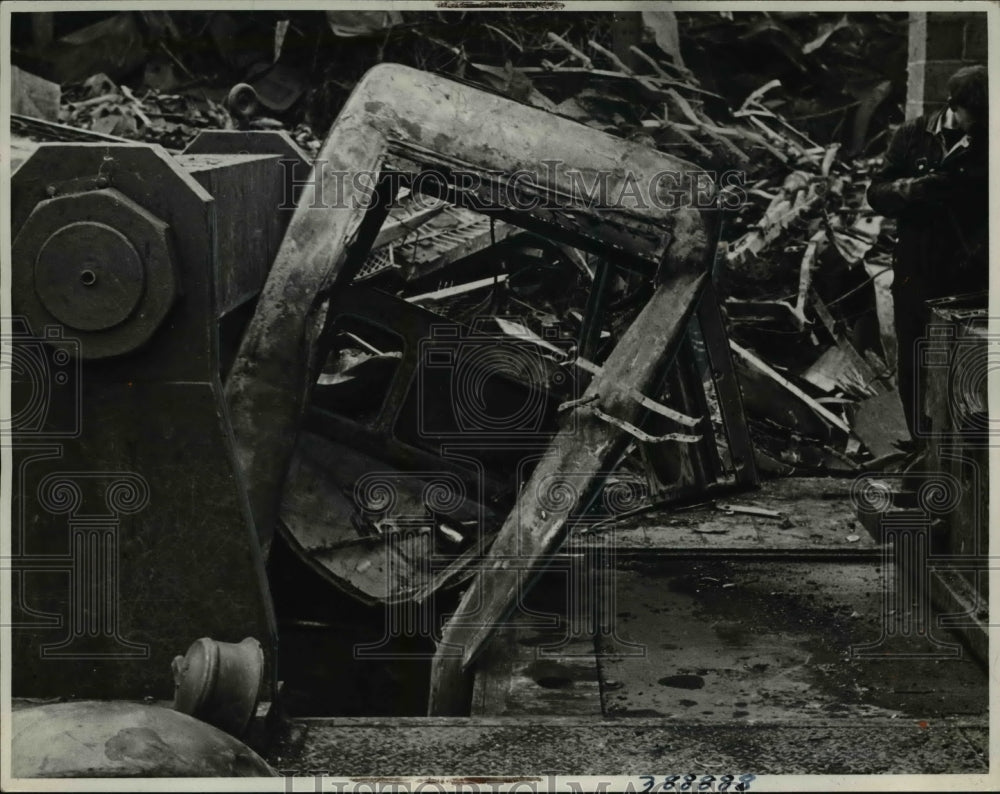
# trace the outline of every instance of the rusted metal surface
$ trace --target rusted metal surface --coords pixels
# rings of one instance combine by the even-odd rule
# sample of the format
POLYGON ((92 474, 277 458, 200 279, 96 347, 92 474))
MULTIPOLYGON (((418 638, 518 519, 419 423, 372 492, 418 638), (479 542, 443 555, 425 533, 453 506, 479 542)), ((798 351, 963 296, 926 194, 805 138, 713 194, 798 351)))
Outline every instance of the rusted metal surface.
POLYGON ((277 773, 251 749, 225 732, 185 714, 161 706, 119 701, 79 701, 18 709, 12 713, 11 775, 16 778, 231 777, 276 777, 277 773))
POLYGON ((163 322, 178 296, 177 264, 168 225, 118 190, 107 189, 85 192, 72 192, 39 202, 16 234, 11 254, 20 265, 14 272, 18 308, 35 328, 59 324, 80 340, 82 358, 96 359, 128 353, 146 344, 163 322))
POLYGON ((175 657, 172 666, 176 686, 173 707, 177 710, 195 717, 238 737, 244 735, 257 703, 264 680, 264 654, 260 644, 255 638, 246 638, 239 643, 218 642, 206 636, 194 642, 184 656, 175 657))
MULTIPOLYGON (((930 301, 931 315, 927 341, 918 347, 919 363, 924 369, 919 434, 929 450, 923 487, 929 495, 935 486, 952 509, 943 517, 947 528, 946 552, 957 557, 964 556, 976 561, 963 575, 973 591, 979 591, 985 610, 988 597, 988 576, 983 568, 989 555, 990 475, 989 456, 992 428, 988 405, 988 375, 996 366, 998 354, 996 337, 990 334, 985 294, 930 301)), ((934 500, 928 497, 922 501, 934 508, 934 500)))
POLYGON ((622 430, 599 420, 584 401, 591 397, 607 412, 631 423, 637 422, 642 408, 629 394, 630 388, 645 389, 656 380, 676 353, 707 276, 696 269, 698 262, 680 259, 671 263, 676 273, 667 277, 607 358, 602 373, 594 377, 579 406, 567 416, 562 429, 534 471, 500 531, 484 567, 464 595, 458 609, 446 627, 432 669, 429 715, 464 714, 468 691, 466 671, 488 638, 513 607, 525 577, 563 538, 568 522, 589 499, 628 437, 622 430))
POLYGON ((257 154, 183 154, 175 157, 176 161, 214 197, 216 209, 215 240, 215 255, 217 263, 217 312, 221 318, 259 293, 287 226, 291 212, 277 212, 289 189, 284 183, 287 170, 278 155, 257 154))
MULTIPOLYGON (((402 66, 384 64, 367 73, 348 100, 323 147, 275 261, 225 387, 237 441, 238 456, 247 478, 252 508, 262 545, 267 549, 274 529, 278 501, 315 369, 314 346, 325 316, 322 293, 353 275, 346 266, 352 247, 365 247, 358 239, 372 187, 343 178, 343 174, 380 173, 388 157, 408 163, 413 170, 432 168, 445 172, 460 170, 483 177, 481 187, 460 194, 441 185, 442 193, 461 204, 481 200, 483 192, 511 189, 514 174, 538 171, 542 163, 555 163, 534 185, 519 181, 500 217, 568 242, 643 262, 651 272, 664 262, 668 274, 681 262, 704 261, 707 237, 698 210, 672 202, 669 190, 690 190, 688 164, 648 148, 480 90, 402 66), (588 185, 604 173, 609 176, 607 194, 592 202, 574 198, 574 175, 582 174, 588 185), (516 210, 513 197, 549 199, 556 209, 516 210), (621 204, 616 199, 633 186, 638 197, 621 204), (678 182, 657 181, 662 173, 674 174, 678 182)), ((360 268, 367 250, 352 254, 360 268)))
POLYGON ((252 635, 262 641, 271 666, 276 633, 267 580, 232 446, 219 373, 216 263, 213 234, 220 205, 190 174, 160 147, 137 144, 52 144, 40 146, 12 178, 12 231, 17 242, 12 264, 13 354, 12 404, 37 406, 37 410, 17 413, 12 426, 13 464, 10 565, 20 593, 12 613, 12 691, 26 697, 171 697, 170 660, 200 635, 235 642, 252 635), (142 292, 126 292, 122 306, 138 303, 121 323, 108 327, 108 301, 72 300, 68 310, 45 316, 36 290, 38 251, 49 237, 32 231, 36 219, 58 206, 51 225, 58 229, 97 228, 111 243, 67 251, 73 289, 100 289, 104 276, 112 282, 137 261, 117 254, 134 249, 142 270, 142 292), (91 340, 98 348, 117 334, 119 356, 83 357, 91 340), (170 308, 153 318, 153 297, 170 308), (94 284, 77 280, 93 270, 94 284), (139 325, 159 318, 152 331, 139 325))

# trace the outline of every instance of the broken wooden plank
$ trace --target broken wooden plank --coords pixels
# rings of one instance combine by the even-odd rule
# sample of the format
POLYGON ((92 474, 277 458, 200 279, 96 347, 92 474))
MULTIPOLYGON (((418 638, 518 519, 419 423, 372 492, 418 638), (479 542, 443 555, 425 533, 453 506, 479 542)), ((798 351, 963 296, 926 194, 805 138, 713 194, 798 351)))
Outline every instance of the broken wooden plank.
MULTIPOLYGON (((521 590, 524 571, 536 568, 562 541, 573 514, 584 507, 603 478, 603 473, 628 441, 626 432, 602 422, 583 405, 563 419, 563 426, 526 483, 515 506, 506 519, 486 560, 446 627, 433 662, 428 712, 431 716, 464 714, 469 686, 467 670, 493 632, 511 611, 521 590)), ((648 388, 674 357, 707 278, 704 273, 682 273, 667 277, 605 361, 602 374, 594 377, 583 398, 595 396, 605 410, 629 422, 637 422, 641 408, 628 391, 648 388)))

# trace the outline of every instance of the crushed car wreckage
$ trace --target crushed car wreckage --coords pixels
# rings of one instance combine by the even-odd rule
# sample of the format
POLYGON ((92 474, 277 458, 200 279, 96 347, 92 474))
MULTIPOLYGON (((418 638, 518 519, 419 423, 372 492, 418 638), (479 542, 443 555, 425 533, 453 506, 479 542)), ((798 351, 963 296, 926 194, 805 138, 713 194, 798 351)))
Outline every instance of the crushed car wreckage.
MULTIPOLYGON (((14 434, 14 738, 24 776, 43 776, 49 761, 33 751, 50 740, 60 751, 60 775, 104 769, 110 774, 275 774, 268 764, 304 751, 296 719, 309 716, 587 714, 599 719, 683 713, 698 703, 668 690, 746 684, 718 639, 742 652, 748 624, 764 644, 800 648, 799 626, 849 642, 866 640, 864 585, 905 599, 916 591, 976 620, 958 629, 975 655, 986 657, 985 579, 974 566, 921 576, 930 557, 985 548, 985 381, 958 375, 983 364, 989 347, 982 296, 951 297, 931 308, 939 325, 924 405, 933 432, 920 459, 944 477, 922 483, 899 442, 906 435, 896 381, 890 253, 896 226, 867 205, 873 114, 895 88, 881 78, 826 125, 822 101, 790 102, 778 81, 748 73, 733 86, 700 82, 683 64, 665 13, 653 49, 567 31, 513 41, 526 65, 497 67, 416 27, 403 35, 455 57, 451 78, 391 63, 339 76, 335 121, 285 112, 306 98, 304 78, 277 62, 289 21, 279 19, 262 75, 198 98, 196 85, 157 89, 148 68, 144 90, 114 70, 62 88, 18 69, 12 189, 14 434), (855 572, 850 588, 829 580, 839 598, 790 599, 780 587, 822 560, 855 572), (650 648, 661 630, 664 668, 711 648, 717 663, 650 677, 617 652, 650 648), (158 765, 143 742, 128 745, 143 758, 119 757, 123 734, 178 748, 174 764, 158 765), (97 755, 66 750, 58 737, 67 719, 86 726, 97 755), (784 614, 795 624, 786 638, 769 633, 784 614), (690 624, 653 617, 692 609, 690 624), (852 140, 836 133, 853 114, 852 140), (621 608, 641 602, 644 620, 621 608)), ((792 51, 819 49, 837 31, 865 32, 846 16, 792 51)), ((881 627, 891 633, 925 615, 909 611, 881 627)), ((938 637, 907 635, 907 642, 944 648, 938 637)), ((841 711, 842 689, 819 697, 841 711)), ((797 667, 821 678, 827 671, 810 660, 797 667)))
MULTIPOLYGON (((724 327, 709 275, 715 240, 712 193, 688 163, 474 87, 400 66, 383 65, 360 82, 316 160, 310 179, 293 169, 291 187, 305 183, 293 214, 274 218, 265 248, 248 247, 242 261, 231 253, 199 273, 218 273, 218 284, 204 281, 204 313, 180 315, 193 296, 186 269, 224 253, 188 234, 178 261, 169 243, 150 278, 171 271, 180 284, 145 296, 157 308, 134 319, 101 270, 85 285, 83 310, 121 304, 125 322, 108 331, 63 308, 58 295, 37 295, 37 247, 47 238, 46 201, 112 232, 105 245, 132 248, 136 212, 174 218, 189 192, 207 208, 205 188, 216 194, 214 227, 234 242, 250 209, 228 199, 224 189, 246 174, 267 198, 289 188, 289 140, 260 133, 208 133, 175 158, 136 143, 42 145, 15 176, 15 307, 36 326, 55 325, 84 336, 80 362, 91 375, 84 406, 104 405, 154 424, 209 420, 235 439, 234 458, 193 462, 227 478, 234 502, 218 501, 214 530, 248 569, 233 569, 227 607, 208 620, 190 596, 177 599, 177 626, 234 642, 248 635, 261 637, 273 687, 273 638, 258 548, 266 555, 276 529, 311 566, 360 600, 376 603, 425 599, 440 586, 473 576, 464 604, 485 587, 492 621, 499 621, 519 587, 520 573, 501 562, 517 546, 528 570, 556 549, 575 515, 590 509, 608 477, 619 485, 647 466, 656 473, 661 499, 757 481, 724 327), (172 316, 175 340, 221 337, 200 358, 207 400, 200 414, 187 405, 184 419, 155 414, 143 400, 122 402, 114 383, 132 378, 139 350, 165 381, 192 376, 163 367, 167 316, 172 316), (464 281, 456 286, 403 297, 366 286, 386 246, 405 241, 415 213, 429 225, 422 246, 448 244, 453 260, 427 268, 464 281), (158 205, 120 169, 163 172, 158 205), (573 181, 581 171, 609 180, 606 194, 581 196, 573 181), (496 311, 463 312, 462 301, 485 299, 496 311), (372 176, 371 182, 334 182, 343 173, 372 176), (92 184, 75 181, 74 171, 104 174, 92 184), (249 497, 251 513, 241 514, 240 493, 249 497), (679 184, 694 198, 677 202, 679 184), (729 445, 721 456, 715 429, 729 445)), ((194 529, 207 521, 179 478, 162 476, 162 445, 149 440, 141 459, 108 460, 109 468, 138 470, 157 501, 171 500, 194 529)), ((108 667, 125 666, 120 695, 162 688, 166 672, 118 659, 108 667)), ((117 540, 121 554, 141 547, 142 519, 127 533, 117 540)), ((166 542, 185 560, 199 544, 181 534, 166 542)), ((155 618, 138 601, 126 608, 130 626, 155 618)), ((465 667, 489 631, 476 630, 468 639, 465 667)), ((113 583, 128 595, 141 585, 129 580, 113 583)), ((147 220, 169 242, 170 225, 147 220)), ((80 453, 101 443, 85 434, 80 453)), ((434 713, 458 708, 434 701, 434 713)), ((23 649, 37 653, 37 635, 23 649)))
MULTIPOLYGON (((731 482, 753 483, 755 474, 724 330, 706 275, 713 259, 711 224, 693 199, 704 187, 689 164, 504 98, 403 67, 382 65, 359 84, 325 144, 280 248, 225 386, 262 546, 270 544, 282 483, 292 469, 280 522, 305 555, 352 589, 379 601, 424 596, 475 554, 483 557, 450 627, 461 627, 463 615, 482 597, 486 606, 484 627, 460 639, 447 627, 441 648, 465 645, 465 668, 517 596, 522 575, 558 546, 575 513, 587 508, 630 440, 701 444, 698 487, 722 474, 708 415, 691 415, 704 400, 704 371, 715 381, 723 420, 733 448, 731 482), (421 308, 349 285, 368 256, 401 182, 602 258, 585 305, 575 352, 529 332, 506 336, 517 323, 499 317, 491 333, 449 325, 421 308), (590 362, 579 351, 597 348, 603 311, 617 268, 632 269, 654 287, 648 302, 602 361, 590 362), (702 368, 692 367, 671 408, 651 400, 684 342, 693 317, 706 340, 702 368), (581 171, 610 175, 609 196, 620 196, 626 178, 640 191, 636 201, 585 201, 573 191, 572 175, 581 171), (341 173, 378 173, 375 207, 365 206, 333 179, 341 173), (637 427, 649 408, 675 425, 674 432, 654 437, 637 427), (666 174, 688 187, 689 201, 655 193, 666 174), (356 207, 318 214, 313 208, 327 196, 341 195, 356 207), (326 529, 316 521, 317 498, 335 493, 326 529), (366 382, 353 415, 344 416, 358 378, 366 382), (554 165, 547 176, 526 180, 543 161, 554 165), (348 365, 323 374, 321 364, 332 359, 348 365), (306 433, 298 434, 298 418, 309 404, 306 433), (507 478, 506 488, 498 492, 486 483, 507 478), (435 472, 420 474, 430 452, 435 472), (436 471, 449 456, 454 458, 446 475, 436 471), (365 457, 346 453, 345 444, 363 449, 365 457), (517 567, 503 562, 519 549, 517 567), (510 473, 511 450, 519 462, 510 473), (441 554, 450 544, 459 554, 441 554)), ((454 686, 442 685, 451 656, 439 654, 429 710, 445 714, 465 706, 445 703, 454 686)))

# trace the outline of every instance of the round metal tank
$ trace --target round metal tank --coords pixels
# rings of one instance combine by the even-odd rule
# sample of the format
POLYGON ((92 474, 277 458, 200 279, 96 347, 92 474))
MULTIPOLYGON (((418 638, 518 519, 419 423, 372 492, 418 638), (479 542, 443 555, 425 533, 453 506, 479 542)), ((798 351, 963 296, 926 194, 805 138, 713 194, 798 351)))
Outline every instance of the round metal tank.
POLYGON ((12 713, 11 771, 14 778, 123 777, 277 777, 277 773, 249 747, 222 731, 185 714, 160 706, 118 701, 78 701, 18 709, 12 713))

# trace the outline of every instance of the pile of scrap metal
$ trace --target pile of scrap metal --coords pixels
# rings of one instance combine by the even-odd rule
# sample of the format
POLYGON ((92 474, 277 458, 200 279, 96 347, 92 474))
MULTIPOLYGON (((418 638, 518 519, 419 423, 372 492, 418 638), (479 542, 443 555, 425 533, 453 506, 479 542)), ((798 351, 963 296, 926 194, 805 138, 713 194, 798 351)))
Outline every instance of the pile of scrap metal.
POLYGON ((501 96, 398 65, 382 65, 360 82, 326 141, 311 177, 305 155, 283 134, 225 131, 204 134, 176 157, 145 143, 42 144, 15 172, 12 183, 14 351, 15 454, 16 569, 78 570, 88 586, 68 593, 50 576, 27 576, 23 595, 31 609, 61 615, 87 597, 97 632, 72 622, 65 636, 25 614, 16 615, 14 689, 22 697, 169 697, 172 656, 198 637, 259 640, 264 651, 263 700, 273 700, 276 686, 276 627, 264 562, 276 534, 326 579, 369 604, 426 601, 442 586, 474 575, 438 649, 430 707, 433 713, 463 712, 469 667, 523 588, 585 514, 617 515, 661 498, 683 498, 754 485, 756 472, 728 342, 711 277, 716 220, 714 188, 696 182, 689 163, 501 96), (574 188, 581 169, 608 174, 607 192, 595 200, 574 188), (671 202, 656 174, 675 173, 687 200, 671 202), (39 367, 62 386, 37 405, 39 367), (632 185, 641 193, 632 201, 618 199, 632 185), (55 660, 38 676, 39 654, 55 660), (286 199, 302 187, 294 212, 286 199), (482 601, 488 614, 469 620, 482 601))
MULTIPOLYGON (((427 600, 438 588, 467 580, 494 541, 507 513, 518 515, 517 500, 582 400, 589 383, 602 377, 614 351, 643 338, 634 325, 658 290, 641 238, 653 239, 645 228, 624 236, 618 223, 642 212, 615 207, 582 237, 560 212, 518 212, 499 206, 475 212, 476 196, 452 193, 445 199, 404 186, 392 189, 385 219, 350 274, 351 282, 329 295, 316 355, 317 374, 285 486, 277 527, 281 540, 337 587, 370 604, 427 600)), ((639 414, 630 419, 591 406, 609 433, 628 440, 608 447, 597 471, 579 472, 580 461, 566 461, 571 493, 581 509, 617 513, 729 486, 744 487, 756 479, 725 335, 711 286, 700 282, 681 290, 686 305, 674 319, 693 331, 681 337, 676 366, 654 377, 647 387, 629 386, 639 414)), ((550 143, 544 140, 548 127, 575 124, 530 107, 509 105, 540 159, 526 159, 522 146, 489 150, 499 174, 535 171, 550 143)), ((460 149, 462 164, 479 163, 481 132, 463 115, 459 123, 470 128, 466 143, 450 131, 446 145, 460 149)), ((419 174, 440 156, 389 155, 396 176, 419 174)), ((655 358, 660 372, 673 343, 631 354, 655 358)), ((605 146, 625 151, 633 148, 598 131, 588 132, 605 146)), ((477 107, 510 101, 470 90, 477 107)), ((543 174, 555 180, 564 168, 593 167, 581 160, 543 174)), ((690 168, 665 157, 678 175, 690 168)), ((246 388, 258 390, 257 369, 246 388)), ((434 96, 434 85, 420 88, 434 96)))
MULTIPOLYGON (((845 157, 838 145, 821 145, 782 116, 773 97, 781 85, 774 79, 751 93, 736 111, 728 112, 720 96, 703 88, 674 50, 653 58, 650 48, 630 47, 630 65, 594 39, 579 47, 550 32, 551 51, 565 55, 561 62, 503 70, 463 60, 466 77, 530 104, 674 153, 705 169, 719 184, 722 220, 716 269, 760 469, 775 474, 827 472, 845 474, 900 458, 896 442, 908 438, 894 379, 896 351, 891 295, 894 222, 875 215, 864 197, 879 158, 845 157)), ((420 295, 439 306, 466 303, 470 312, 486 296, 503 292, 472 276, 452 277, 445 271, 456 256, 500 242, 508 230, 457 210, 437 211, 425 205, 420 213, 394 209, 395 234, 372 258, 364 274, 410 298, 420 295)), ((865 152, 871 112, 885 97, 885 83, 855 117, 852 152, 865 152)), ((545 324, 526 319, 536 313, 509 303, 502 310, 516 314, 537 334, 545 324)), ((548 313, 571 325, 579 309, 549 306, 548 313)), ((615 339, 628 321, 604 329, 615 339)), ((579 261, 580 273, 593 271, 593 261, 579 261)), ((553 283, 561 283, 557 268, 549 270, 553 283)), ((623 297, 630 285, 620 284, 623 297)))
MULTIPOLYGON (((371 71, 354 92, 325 143, 280 247, 224 386, 261 546, 269 548, 275 524, 313 566, 371 598, 388 601, 423 599, 476 558, 475 575, 444 630, 432 671, 430 713, 465 713, 470 667, 531 578, 596 500, 630 444, 677 444, 667 482, 689 492, 752 484, 756 478, 728 344, 708 274, 713 258, 713 186, 699 185, 688 163, 500 96, 404 67, 384 65, 371 71), (492 237, 496 218, 542 239, 508 237, 476 276, 488 293, 475 310, 451 307, 465 322, 422 308, 426 292, 408 300, 352 282, 373 269, 369 251, 381 236, 401 234, 419 213, 433 216, 440 207, 405 208, 387 226, 384 222, 400 186, 489 215, 492 237), (607 308, 632 280, 646 299, 618 338, 603 335, 607 308), (607 176, 606 190, 594 198, 574 190, 574 176, 583 170, 607 176), (717 450, 706 391, 711 383, 729 450, 725 461, 717 450), (505 299, 531 309, 516 320, 485 308, 500 304, 505 299), (668 201, 662 174, 674 174, 685 200, 668 201), (582 316, 575 329, 559 322, 559 309, 582 316), (380 175, 372 183, 338 178, 343 173, 380 175), (650 414, 667 427, 641 426, 650 414), (558 283, 545 283, 548 268, 558 272, 558 283), (626 185, 639 194, 621 201, 626 185), (595 256, 590 262, 567 245, 595 256), (338 197, 332 209, 322 197, 338 197)), ((443 226, 467 244, 483 231, 443 226)), ((399 246, 420 271, 419 247, 399 246)), ((609 498, 604 488, 603 503, 613 511, 630 500, 609 498)))
MULTIPOLYGON (((691 72, 633 47, 645 66, 636 71, 595 42, 589 42, 595 59, 604 58, 614 71, 603 71, 568 42, 559 42, 582 66, 523 70, 544 90, 585 72, 588 88, 554 107, 592 126, 624 132, 637 123, 653 145, 675 152, 706 169, 720 183, 722 218, 716 269, 760 469, 775 474, 827 472, 844 474, 901 457, 895 443, 908 438, 894 379, 896 352, 891 293, 894 222, 874 214, 864 195, 880 160, 856 154, 845 156, 838 144, 820 145, 778 112, 782 99, 771 100, 781 83, 773 79, 751 93, 735 111, 727 112, 719 96, 703 89, 691 72), (625 97, 619 104, 607 98, 611 95, 625 97)), ((852 152, 863 153, 872 110, 885 98, 887 85, 881 82, 855 119, 852 152)))
MULTIPOLYGON (((892 441, 906 431, 887 421, 899 413, 887 362, 894 362, 890 284, 884 243, 888 227, 864 208, 867 163, 845 164, 834 147, 820 147, 765 104, 775 81, 752 93, 724 124, 709 115, 721 100, 670 58, 654 58, 640 47, 631 48, 638 65, 630 66, 596 41, 587 43, 594 59, 553 33, 552 51, 566 53, 566 62, 511 70, 504 79, 484 64, 468 64, 468 77, 528 103, 618 133, 637 123, 648 143, 675 152, 714 174, 720 184, 721 241, 716 263, 759 469, 780 474, 794 471, 854 471, 863 460, 893 452, 892 441)), ((412 307, 543 352, 544 367, 555 367, 562 380, 547 399, 556 408, 577 386, 579 367, 565 365, 577 355, 600 362, 620 339, 653 287, 640 271, 609 267, 607 258, 402 186, 354 279, 354 284, 393 293, 412 307), (599 310, 603 319, 597 324, 590 315, 599 310)), ((370 395, 388 387, 408 346, 356 327, 328 331, 333 343, 316 385, 312 423, 318 416, 353 411, 362 425, 378 411, 370 395)), ((354 537, 289 531, 302 556, 362 600, 392 600, 413 592, 411 584, 387 585, 375 551, 354 537)), ((683 497, 679 471, 666 452, 680 441, 654 447, 637 440, 617 464, 615 477, 642 488, 646 503, 683 497)), ((721 455, 720 471, 729 465, 719 403, 710 387, 705 402, 721 455)), ((470 538, 457 529, 468 515, 451 518, 450 535, 439 521, 434 531, 445 548, 468 548, 470 538)), ((421 421, 448 413, 446 384, 436 384, 435 410, 428 414, 425 400, 409 412, 421 421)), ((392 522, 383 515, 360 521, 364 537, 378 538, 392 522)), ((425 529, 435 523, 420 503, 410 521, 425 529)), ((688 487, 696 480, 690 469, 681 480, 688 487)), ((207 153, 205 139, 188 151, 207 153)), ((524 396, 506 395, 508 409, 524 396)), ((554 407, 545 418, 551 433, 554 407)))
MULTIPOLYGON (((705 89, 683 62, 676 47, 656 37, 662 54, 653 58, 650 48, 630 47, 631 65, 593 39, 578 47, 552 33, 548 39, 567 57, 561 62, 507 71, 505 79, 480 64, 468 64, 468 75, 509 93, 518 85, 522 100, 617 134, 641 137, 659 149, 679 154, 715 177, 721 189, 722 220, 717 272, 760 469, 775 474, 826 472, 845 474, 900 458, 895 442, 908 438, 894 379, 896 352, 891 293, 894 222, 875 215, 864 195, 880 159, 863 156, 885 132, 869 135, 874 111, 885 101, 891 83, 882 80, 863 98, 854 117, 848 157, 835 144, 822 146, 777 111, 784 100, 773 97, 781 83, 773 79, 749 94, 736 111, 728 111, 721 96, 705 89)), ((831 34, 849 26, 846 17, 823 27, 805 52, 824 46, 831 34)), ((898 39, 899 25, 892 23, 893 42, 898 39)), ((657 15, 642 13, 644 25, 657 15)))
POLYGON ((878 160, 841 160, 836 146, 820 147, 759 101, 773 83, 752 94, 737 115, 748 116, 773 142, 800 153, 794 162, 775 162, 769 173, 744 185, 745 200, 732 223, 739 236, 726 242, 719 256, 729 297, 725 305, 761 468, 779 473, 817 471, 848 472, 900 455, 895 443, 909 438, 894 381, 896 350, 891 296, 893 223, 875 214, 864 197, 878 160))
MULTIPOLYGON (((633 47, 644 67, 632 69, 594 41, 589 43, 595 59, 605 59, 613 71, 601 71, 581 50, 559 42, 581 66, 522 70, 547 92, 579 71, 586 74, 587 88, 554 107, 594 126, 624 132, 637 123, 655 146, 678 153, 712 173, 720 184, 723 221, 716 267, 760 470, 776 474, 824 472, 845 473, 900 457, 895 441, 909 438, 894 381, 896 349, 890 288, 894 222, 876 215, 867 204, 865 192, 880 159, 843 155, 838 144, 820 145, 777 111, 782 99, 771 100, 781 83, 773 79, 751 93, 734 112, 726 112, 721 97, 704 89, 690 71, 633 47), (618 104, 607 97, 624 97, 618 104)), ((863 152, 872 111, 885 97, 887 84, 881 83, 856 116, 851 151, 863 152)))
MULTIPOLYGON (((352 315, 329 321, 321 343, 323 363, 316 380, 299 451, 292 463, 279 524, 282 539, 334 584, 367 603, 424 600, 441 585, 461 583, 474 573, 473 561, 489 549, 498 527, 560 425, 560 415, 572 407, 655 291, 648 273, 617 266, 607 253, 592 253, 477 212, 402 189, 345 299, 332 298, 327 314, 350 307, 352 315), (401 472, 418 456, 442 471, 433 478, 401 472), (456 555, 453 563, 428 578, 425 569, 429 556, 456 555), (386 315, 399 316, 395 335, 384 333, 386 315), (415 380, 416 389, 404 397, 399 384, 415 380)), ((703 493, 708 484, 736 483, 736 466, 730 461, 724 419, 742 424, 737 395, 729 394, 729 405, 719 405, 703 339, 680 354, 687 371, 650 393, 645 431, 626 423, 632 441, 608 466, 606 487, 617 496, 599 500, 593 511, 624 512, 703 493), (709 461, 695 471, 688 450, 709 461), (699 409, 702 418, 680 413, 699 409)), ((704 322, 718 354, 724 338, 719 320, 704 322)))
MULTIPOLYGON (((722 173, 722 238, 716 265, 737 362, 761 469, 778 474, 820 471, 846 473, 896 452, 894 441, 908 437, 894 385, 895 349, 890 288, 893 222, 874 214, 864 196, 878 159, 844 160, 837 145, 820 146, 765 104, 766 95, 779 86, 774 80, 750 95, 726 126, 707 117, 695 79, 591 70, 586 77, 591 84, 612 81, 659 93, 685 122, 646 118, 641 123, 657 145, 675 147, 706 168, 727 158, 742 168, 722 173), (692 91, 686 99, 674 85, 692 91)), ((447 272, 454 260, 481 251, 478 262, 509 256, 510 246, 500 246, 510 229, 458 208, 432 207, 423 202, 415 209, 403 204, 392 211, 390 224, 361 276, 420 302, 475 311, 475 304, 492 295, 492 310, 519 314, 537 334, 556 319, 572 325, 580 307, 548 306, 547 318, 496 296, 517 292, 515 281, 502 290, 482 275, 466 270, 457 278, 447 272)), ((567 284, 556 260, 585 276, 593 271, 593 261, 551 249, 548 258, 548 278, 553 285, 567 284)), ((595 127, 610 127, 592 105, 575 115, 595 127)), ((536 81, 566 79, 566 67, 533 77, 536 81)), ((614 337, 625 324, 606 330, 614 337)), ((536 280, 547 271, 534 268, 536 280)), ((554 109, 567 111, 566 101, 554 109)))

